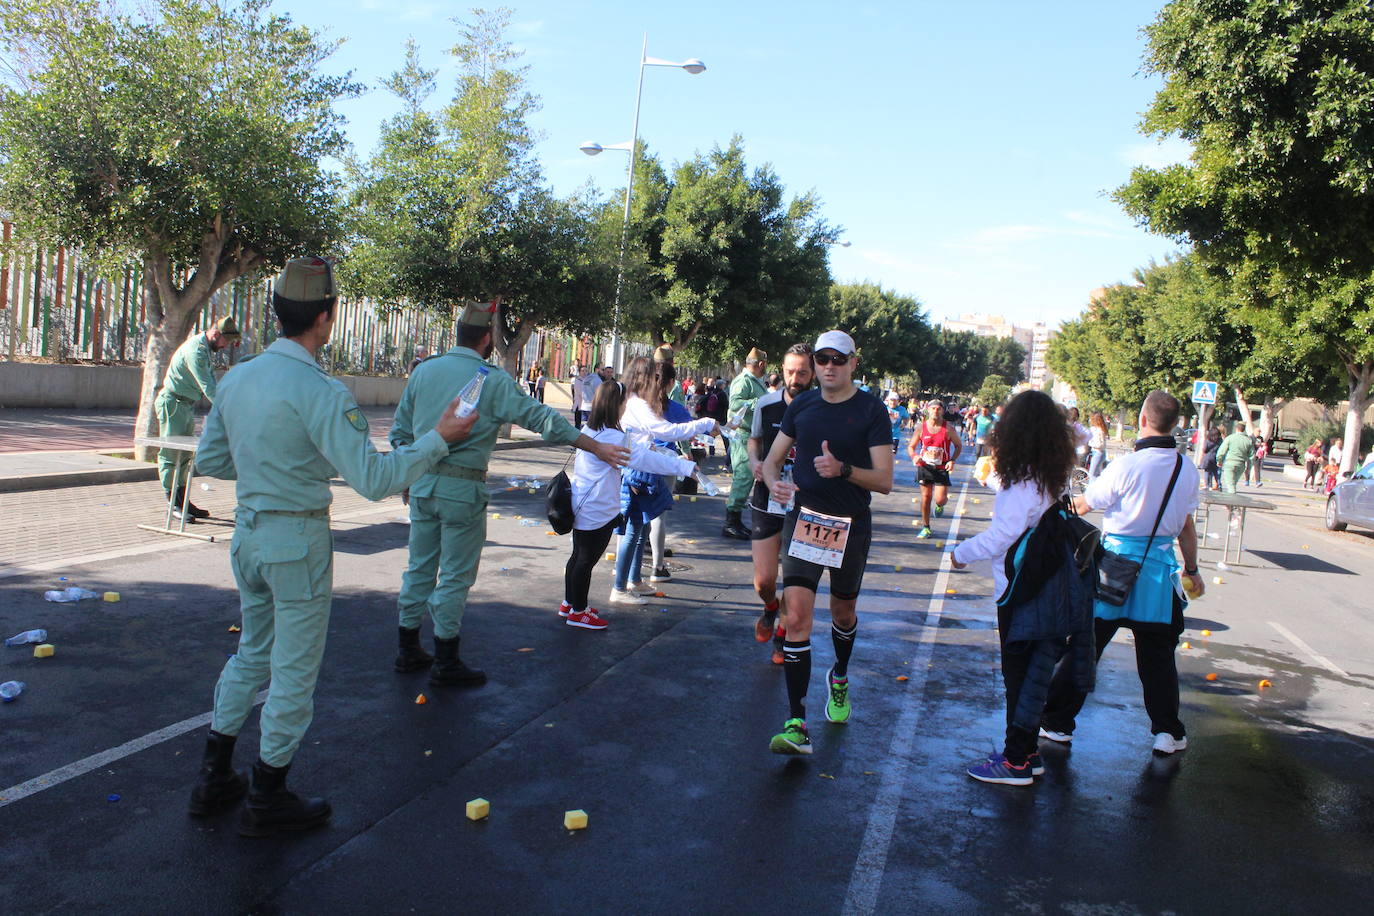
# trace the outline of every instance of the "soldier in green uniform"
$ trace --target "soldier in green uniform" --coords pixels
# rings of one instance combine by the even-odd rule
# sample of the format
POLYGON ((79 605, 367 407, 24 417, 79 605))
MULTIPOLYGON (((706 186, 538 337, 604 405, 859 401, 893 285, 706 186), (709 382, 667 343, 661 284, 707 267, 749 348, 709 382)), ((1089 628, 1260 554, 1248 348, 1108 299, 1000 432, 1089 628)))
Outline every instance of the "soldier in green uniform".
POLYGON ((738 420, 738 433, 729 445, 732 469, 732 482, 727 505, 727 518, 721 533, 724 537, 750 541, 751 531, 742 522, 742 513, 754 481, 747 449, 748 432, 752 428, 753 404, 768 391, 762 379, 766 369, 766 353, 754 347, 747 355, 744 368, 730 384, 728 407, 730 421, 733 425, 738 420))
MULTIPOLYGON (((180 345, 171 358, 166 374, 153 403, 161 436, 194 436, 194 406, 203 397, 213 405, 216 394, 216 381, 211 362, 212 353, 238 345, 241 335, 233 319, 227 316, 218 321, 206 332, 193 335, 180 345)), ((184 504, 185 487, 190 485, 189 470, 190 452, 161 449, 158 457, 159 477, 169 499, 175 506, 174 515, 179 518, 184 504), (180 464, 180 487, 172 487, 180 464)), ((209 516, 208 512, 193 505, 187 505, 188 521, 209 516)))
POLYGON ((376 500, 403 490, 448 454, 448 445, 465 437, 479 417, 456 418, 453 405, 433 405, 429 432, 412 445, 380 456, 370 444, 367 421, 346 387, 319 368, 314 355, 330 338, 337 299, 331 264, 317 257, 290 260, 274 284, 273 303, 284 334, 257 358, 226 377, 206 423, 198 454, 199 467, 209 476, 237 480, 236 526, 229 555, 241 596, 242 630, 237 653, 226 663, 217 683, 211 729, 189 812, 207 815, 249 793, 238 830, 244 835, 259 836, 317 826, 327 820, 332 809, 323 799, 301 799, 285 788, 286 774, 313 715, 313 697, 330 617, 332 586, 332 541, 329 518, 330 478, 340 475, 363 496, 376 500), (235 739, 253 707, 258 690, 270 678, 269 694, 261 714, 261 749, 248 783, 231 768, 235 739))
POLYGON ((427 433, 444 404, 467 385, 484 365, 488 371, 477 406, 483 416, 464 441, 450 449, 442 462, 409 489, 409 559, 399 594, 399 651, 394 670, 404 673, 431 668, 429 682, 435 686, 478 685, 486 681, 484 672, 467 667, 459 657, 461 623, 469 590, 475 581, 485 537, 488 494, 485 481, 490 455, 501 425, 512 422, 540 434, 547 441, 561 445, 572 444, 619 468, 629 458, 629 450, 584 436, 555 410, 532 399, 506 371, 484 362, 492 351, 492 326, 496 316, 494 305, 467 306, 458 327, 457 346, 420 364, 409 379, 395 414, 389 442, 395 447, 404 447, 427 433), (422 649, 419 628, 426 610, 434 621, 434 656, 422 649))

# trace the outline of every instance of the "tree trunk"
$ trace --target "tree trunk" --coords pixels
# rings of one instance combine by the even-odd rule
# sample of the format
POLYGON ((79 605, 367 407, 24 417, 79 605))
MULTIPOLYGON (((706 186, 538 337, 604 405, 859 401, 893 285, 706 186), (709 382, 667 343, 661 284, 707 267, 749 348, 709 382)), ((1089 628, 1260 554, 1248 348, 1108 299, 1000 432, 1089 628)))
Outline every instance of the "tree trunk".
POLYGON ((1371 399, 1371 386, 1374 382, 1374 361, 1367 361, 1362 364, 1347 364, 1349 400, 1345 428, 1344 445, 1341 469, 1343 475, 1351 473, 1359 466, 1363 417, 1371 399))
POLYGON ((1244 423, 1247 435, 1254 437, 1256 433, 1255 426, 1253 421, 1248 403, 1245 398, 1244 391, 1241 386, 1235 385, 1233 388, 1237 407, 1240 413, 1242 422, 1244 423))
MULTIPOLYGON (((173 353, 185 340, 199 310, 209 300, 207 296, 199 302, 162 303, 163 318, 150 329, 144 356, 138 413, 135 426, 135 436, 157 436, 160 430, 153 404, 157 390, 161 385, 173 353)), ((144 446, 135 446, 135 460, 154 461, 158 450, 144 446)), ((150 297, 157 295, 155 291, 150 291, 150 297)))
POLYGON ((1124 408, 1117 411, 1115 419, 1115 434, 1114 438, 1119 441, 1123 440, 1124 436, 1124 427, 1126 420, 1127 412, 1124 408))
POLYGON ((1259 424, 1259 434, 1264 441, 1269 441, 1272 436, 1274 421, 1274 399, 1271 395, 1266 397, 1261 408, 1261 414, 1259 424))
POLYGON ((1212 405, 1200 404, 1196 406, 1198 411, 1195 425, 1196 431, 1195 435, 1197 440, 1193 447, 1194 451, 1193 457, 1195 466, 1200 469, 1204 468, 1208 429, 1213 409, 1212 405))

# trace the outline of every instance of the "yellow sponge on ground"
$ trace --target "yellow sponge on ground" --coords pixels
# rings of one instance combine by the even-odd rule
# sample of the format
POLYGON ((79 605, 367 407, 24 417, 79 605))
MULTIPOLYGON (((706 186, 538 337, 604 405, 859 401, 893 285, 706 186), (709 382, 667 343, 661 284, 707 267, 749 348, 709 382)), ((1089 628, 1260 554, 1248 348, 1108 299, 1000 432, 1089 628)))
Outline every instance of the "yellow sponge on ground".
POLYGON ((466 815, 469 820, 480 820, 486 818, 490 812, 490 805, 489 801, 483 798, 476 798, 466 803, 466 815))
POLYGON ((103 594, 103 601, 110 603, 115 603, 120 601, 120 593, 113 591, 108 591, 103 594))
POLYGON ((35 646, 33 654, 34 658, 44 658, 53 656, 56 648, 51 644, 44 643, 35 646))
POLYGON ((569 830, 578 830, 586 828, 588 824, 588 814, 583 810, 577 809, 565 812, 564 823, 565 828, 569 830))

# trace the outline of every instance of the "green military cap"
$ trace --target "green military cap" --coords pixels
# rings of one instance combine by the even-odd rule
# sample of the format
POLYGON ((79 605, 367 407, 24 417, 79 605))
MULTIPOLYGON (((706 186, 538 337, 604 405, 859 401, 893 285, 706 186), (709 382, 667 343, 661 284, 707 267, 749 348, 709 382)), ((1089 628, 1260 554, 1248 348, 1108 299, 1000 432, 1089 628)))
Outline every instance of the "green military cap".
POLYGON ((217 321, 215 326, 224 337, 241 338, 240 332, 232 317, 227 316, 217 321))
POLYGON ((750 364, 766 362, 767 357, 767 353, 757 348, 751 348, 746 358, 746 364, 750 364))
POLYGON ((273 284, 274 293, 283 298, 298 302, 316 302, 337 297, 338 291, 332 264, 324 259, 317 257, 304 257, 288 260, 273 284))
POLYGON ((476 327, 487 328, 492 327, 497 307, 496 301, 488 303, 471 303, 465 307, 459 323, 476 327))
POLYGON ((669 363, 673 362, 675 354, 671 345, 664 344, 656 348, 653 354, 653 361, 660 363, 669 363))

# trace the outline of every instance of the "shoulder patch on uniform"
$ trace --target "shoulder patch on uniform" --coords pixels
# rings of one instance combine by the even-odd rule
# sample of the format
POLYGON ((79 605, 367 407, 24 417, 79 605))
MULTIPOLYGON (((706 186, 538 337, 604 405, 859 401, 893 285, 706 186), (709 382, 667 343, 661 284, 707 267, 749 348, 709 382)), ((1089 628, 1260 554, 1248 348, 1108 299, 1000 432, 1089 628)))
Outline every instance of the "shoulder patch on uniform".
POLYGON ((359 408, 354 407, 345 411, 344 415, 353 427, 362 433, 368 431, 368 421, 359 408))

